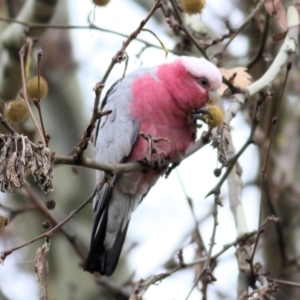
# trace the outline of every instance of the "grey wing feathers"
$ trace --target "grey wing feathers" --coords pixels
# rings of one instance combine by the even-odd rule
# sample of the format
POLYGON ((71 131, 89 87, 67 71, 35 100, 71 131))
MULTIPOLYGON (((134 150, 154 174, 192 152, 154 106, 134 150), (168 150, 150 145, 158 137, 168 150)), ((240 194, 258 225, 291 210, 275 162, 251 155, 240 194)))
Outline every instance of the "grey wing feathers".
POLYGON ((112 113, 101 118, 95 142, 96 150, 96 159, 108 163, 120 163, 130 153, 132 146, 136 139, 138 132, 139 125, 137 121, 133 120, 130 114, 130 110, 129 106, 132 95, 131 94, 131 81, 127 80, 117 82, 109 91, 103 102, 103 109, 108 110, 112 110, 112 113))
MULTIPOLYGON (((97 131, 95 136, 96 160, 108 163, 121 163, 130 153, 133 145, 138 135, 139 129, 139 124, 130 115, 131 87, 132 79, 127 77, 124 80, 116 82, 108 91, 101 107, 104 110, 112 110, 112 114, 102 117, 97 126, 97 131)), ((91 247, 84 269, 91 272, 97 271, 105 275, 110 275, 114 270, 118 261, 119 257, 126 234, 129 221, 126 221, 125 226, 118 232, 113 246, 108 249, 105 245, 105 240, 110 229, 108 209, 112 192, 112 187, 106 185, 94 199, 93 208, 95 213, 94 226, 92 234, 91 247)), ((105 175, 103 171, 96 171, 96 180, 98 182, 105 175)), ((115 177, 113 181, 118 180, 115 177)))

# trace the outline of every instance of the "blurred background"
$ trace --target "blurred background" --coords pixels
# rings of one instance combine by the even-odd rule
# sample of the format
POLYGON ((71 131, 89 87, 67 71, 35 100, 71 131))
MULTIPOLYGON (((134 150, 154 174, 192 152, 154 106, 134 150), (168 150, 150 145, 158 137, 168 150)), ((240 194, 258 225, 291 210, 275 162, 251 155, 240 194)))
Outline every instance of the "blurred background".
MULTIPOLYGON (((55 154, 71 155, 91 115, 95 96, 92 88, 101 80, 113 57, 127 36, 134 31, 153 6, 154 1, 112 0, 107 6, 97 7, 89 0, 40 1, 36 0, 0 0, 0 28, 1 32, 0 72, 0 95, 2 105, 16 98, 21 87, 18 53, 25 35, 38 39, 34 44, 29 76, 37 75, 37 50, 42 47, 41 74, 49 84, 49 94, 40 102, 46 130, 51 136, 49 147, 55 154), (11 30, 12 23, 6 20, 15 18, 28 22, 49 24, 49 28, 31 28, 28 33, 28 26, 17 25, 11 30), (85 28, 51 28, 52 25, 77 25, 85 28), (90 22, 99 29, 88 28, 90 22), (33 15, 31 10, 38 10, 40 14, 33 15)), ((176 267, 177 260, 176 253, 183 248, 184 262, 190 262, 197 258, 205 256, 209 247, 213 226, 212 208, 213 197, 204 198, 220 179, 213 174, 218 165, 217 150, 208 145, 181 163, 167 179, 162 178, 145 198, 132 217, 121 260, 114 275, 107 279, 97 279, 82 270, 82 261, 73 246, 59 230, 52 236, 48 258, 47 286, 49 299, 126 299, 126 293, 130 294, 134 282, 176 267), (193 212, 196 217, 203 247, 201 252, 195 238, 195 223, 193 212), (188 203, 187 198, 193 203, 193 211, 188 203)), ((274 116, 283 87, 284 72, 280 73, 270 89, 273 94, 271 99, 267 99, 261 113, 260 124, 255 136, 256 144, 248 147, 239 160, 242 171, 243 192, 241 200, 249 233, 257 229, 260 221, 273 214, 283 219, 281 223, 267 223, 265 233, 261 236, 254 262, 261 262, 264 270, 272 277, 299 282, 299 183, 299 119, 300 113, 298 97, 299 87, 299 72, 298 59, 294 57, 271 151, 266 181, 262 194, 260 170, 264 163, 274 116)), ((94 187, 94 171, 84 168, 59 165, 54 168, 55 188, 49 195, 43 195, 34 182, 29 180, 32 195, 28 195, 28 190, 17 190, 12 194, 1 194, 0 215, 9 218, 9 225, 0 231, 0 251, 20 244, 44 232, 42 224, 49 216, 37 208, 36 200, 43 204, 48 199, 55 199, 56 209, 50 212, 59 220, 63 219, 90 195, 94 187)), ((208 49, 207 54, 223 68, 246 67, 253 81, 261 77, 275 57, 282 42, 271 39, 274 35, 283 32, 277 17, 270 17, 263 6, 256 15, 220 55, 227 38, 208 49)), ((169 51, 167 57, 159 42, 151 33, 144 31, 137 37, 143 41, 132 41, 126 51, 129 57, 127 73, 139 68, 173 61, 179 55, 192 55, 200 57, 200 52, 183 33, 169 27, 161 10, 158 10, 145 26, 156 34, 169 51)), ((208 0, 202 14, 190 15, 183 12, 182 17, 187 27, 198 40, 207 43, 228 33, 227 22, 230 28, 237 28, 256 7, 258 1, 226 1, 208 0)), ((0 299, 18 300, 39 299, 45 293, 44 286, 36 281, 34 260, 37 249, 45 243, 43 239, 10 254, 0 268, 0 299)), ((201 281, 188 299, 237 299, 238 265, 235 256, 235 247, 231 247, 217 261, 212 271, 217 280, 204 290, 201 281)), ((199 266, 179 271, 149 288, 143 299, 185 299, 192 288, 199 266)), ((236 227, 228 199, 228 188, 223 184, 220 197, 224 206, 219 208, 217 234, 213 253, 220 251, 223 247, 237 238, 236 227)), ((86 253, 88 249, 92 223, 92 209, 90 204, 64 226, 74 239, 79 249, 86 253)), ((252 97, 230 124, 233 143, 236 149, 240 149, 247 139, 250 131, 251 114, 256 97, 252 97)), ((300 297, 298 288, 280 285, 280 290, 274 297, 278 299, 296 299, 300 297)), ((125 64, 117 64, 107 80, 103 94, 123 73, 125 64)), ((36 139, 32 122, 28 119, 21 124, 16 124, 15 129, 36 139)), ((231 100, 224 95, 224 105, 226 110, 231 100)), ((93 149, 91 145, 85 154, 93 158, 93 149)), ((171 8, 169 1, 163 1, 165 7, 171 8)), ((208 128, 204 124, 198 135, 208 128)))

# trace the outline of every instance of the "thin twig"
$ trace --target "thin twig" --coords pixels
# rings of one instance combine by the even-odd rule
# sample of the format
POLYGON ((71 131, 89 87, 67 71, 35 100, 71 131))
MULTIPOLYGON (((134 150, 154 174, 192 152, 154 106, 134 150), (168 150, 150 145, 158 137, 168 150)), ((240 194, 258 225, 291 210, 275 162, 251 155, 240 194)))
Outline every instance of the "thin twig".
POLYGON ((226 170, 221 178, 214 188, 205 196, 207 197, 213 194, 217 196, 220 192, 221 187, 225 181, 235 165, 240 156, 241 156, 248 147, 250 145, 253 143, 254 134, 258 125, 258 118, 257 114, 262 102, 260 99, 256 104, 253 115, 252 119, 252 123, 250 133, 248 138, 244 144, 238 152, 232 157, 228 160, 226 170))
MULTIPOLYGON (((30 186, 25 185, 22 191, 24 192, 24 193, 27 197, 44 216, 47 216, 47 218, 50 222, 56 226, 60 223, 50 212, 46 207, 45 205, 38 197, 30 186)), ((64 227, 60 227, 60 231, 64 234, 67 239, 71 244, 83 262, 86 258, 86 254, 85 252, 80 246, 77 242, 77 238, 65 228, 64 227)))
MULTIPOLYGON (((210 244, 207 256, 203 269, 206 270, 210 270, 210 264, 212 255, 212 251, 215 244, 216 230, 217 230, 218 222, 218 217, 217 219, 218 213, 218 205, 220 205, 219 195, 216 195, 214 201, 213 207, 213 211, 212 213, 214 222, 213 225, 213 229, 210 241, 210 244)), ((206 273, 208 272, 206 271, 205 271, 206 273)))
POLYGON ((256 64, 262 55, 265 47, 268 35, 269 26, 270 18, 269 14, 267 12, 263 32, 261 39, 260 46, 258 51, 251 61, 248 63, 247 68, 249 70, 256 64))
POLYGON ((24 62, 25 48, 23 45, 19 53, 21 66, 21 75, 22 81, 23 91, 22 95, 24 99, 28 110, 30 114, 31 118, 38 133, 44 145, 46 145, 46 143, 42 132, 34 116, 30 106, 29 103, 27 95, 26 86, 25 71, 24 66, 24 62))
POLYGON ((8 122, 6 118, 0 113, 0 123, 5 126, 8 131, 14 136, 15 135, 19 135, 15 130, 8 122))
POLYGON ((33 38, 29 37, 26 38, 27 49, 27 53, 25 61, 26 61, 25 68, 25 77, 28 81, 28 79, 30 72, 31 63, 32 59, 31 58, 33 46, 33 38))
POLYGON ((212 46, 216 45, 221 42, 225 40, 226 39, 230 38, 231 34, 232 36, 233 30, 232 28, 228 28, 229 30, 229 32, 225 34, 218 38, 216 38, 212 40, 209 42, 202 42, 203 45, 205 49, 207 49, 212 46))
POLYGON ((257 5, 256 7, 252 12, 244 21, 239 27, 235 29, 233 34, 230 38, 230 40, 226 43, 222 49, 221 53, 224 53, 230 44, 237 35, 251 22, 254 17, 259 11, 264 4, 265 0, 260 0, 257 5))
MULTIPOLYGON (((168 277, 177 272, 186 268, 196 266, 194 265, 202 263, 207 260, 207 256, 202 258, 198 259, 190 263, 179 264, 179 265, 171 270, 168 271, 157 275, 150 276, 148 279, 144 280, 140 280, 134 287, 132 295, 137 295, 135 296, 141 297, 146 291, 149 287, 151 285, 162 280, 167 277, 168 277)), ((234 241, 226 245, 224 245, 223 249, 211 257, 211 260, 215 260, 219 257, 225 252, 232 247, 237 245, 251 238, 256 234, 257 234, 257 231, 252 231, 254 232, 247 233, 241 236, 234 241)), ((140 299, 138 298, 133 298, 136 299, 140 299)))
MULTIPOLYGON (((111 34, 120 36, 126 38, 130 37, 129 36, 129 35, 109 29, 103 28, 95 25, 89 20, 88 19, 89 24, 88 26, 84 25, 59 25, 49 24, 37 23, 25 22, 13 19, 0 17, 0 21, 19 24, 29 28, 30 31, 30 29, 41 28, 57 30, 70 30, 74 29, 83 30, 95 30, 100 31, 111 34)), ((136 38, 135 41, 142 43, 149 47, 160 50, 162 49, 161 47, 140 38, 136 38)), ((168 52, 176 54, 172 49, 168 49, 168 52)))
POLYGON ((268 280, 269 281, 275 282, 279 284, 295 287, 298 288, 300 288, 300 283, 291 281, 283 280, 275 278, 274 278, 268 276, 266 277, 268 280))
POLYGON ((210 243, 209 248, 204 265, 202 271, 196 279, 193 285, 185 299, 185 300, 189 300, 188 299, 196 286, 197 286, 198 282, 201 278, 206 277, 207 280, 208 278, 208 282, 214 281, 216 280, 212 273, 210 265, 211 263, 212 255, 212 251, 215 244, 216 232, 218 224, 218 217, 217 219, 218 211, 218 205, 220 205, 219 199, 217 194, 215 197, 213 208, 213 212, 212 213, 214 221, 212 233, 210 240, 210 243))
POLYGON ((145 28, 143 28, 142 31, 145 31, 151 33, 158 41, 165 53, 165 57, 167 58, 169 50, 166 48, 163 42, 152 30, 145 28))
POLYGON ((185 196, 186 200, 191 212, 193 218, 194 224, 194 229, 193 231, 196 235, 195 243, 196 243, 198 247, 200 252, 202 253, 206 250, 204 245, 202 237, 199 229, 199 225, 195 212, 194 208, 193 201, 188 195, 186 190, 179 172, 177 168, 176 172, 180 185, 185 196))
POLYGON ((255 273, 253 266, 254 259, 256 252, 259 240, 261 235, 264 231, 265 229, 261 227, 258 230, 255 240, 252 253, 250 258, 248 262, 250 266, 251 270, 251 273, 254 277, 255 273))
POLYGON ((51 237, 56 230, 59 229, 76 215, 88 204, 89 204, 94 197, 96 193, 104 184, 106 179, 105 180, 105 176, 103 179, 95 189, 91 195, 79 206, 73 211, 63 220, 50 230, 24 243, 10 249, 2 251, 0 255, 0 262, 2 262, 3 263, 6 257, 15 251, 20 249, 39 240, 43 238, 51 238, 51 237))
POLYGON ((204 48, 200 46, 200 45, 196 40, 194 37, 187 28, 181 18, 180 13, 178 9, 177 4, 175 0, 170 0, 171 3, 175 14, 175 16, 179 24, 180 28, 192 42, 203 56, 205 59, 209 60, 209 57, 208 57, 204 48))
POLYGON ((26 206, 19 208, 11 208, 4 205, 0 203, 0 208, 5 211, 9 214, 9 221, 13 221, 11 220, 17 216, 17 215, 22 214, 26 212, 29 212, 37 209, 36 208, 35 206, 26 206))
POLYGON ((45 129, 44 124, 41 108, 41 100, 40 95, 41 97, 40 90, 40 76, 41 76, 40 72, 40 68, 41 60, 43 53, 44 52, 40 49, 38 52, 37 56, 38 64, 38 98, 36 102, 35 103, 37 107, 40 120, 41 125, 44 138, 46 143, 46 147, 48 147, 48 145, 49 139, 47 138, 45 129))
POLYGON ((74 162, 81 163, 85 159, 83 155, 83 153, 86 149, 91 138, 94 130, 95 128, 96 121, 104 114, 98 110, 99 104, 100 102, 101 92, 104 86, 105 85, 101 83, 97 83, 94 89, 95 91, 95 98, 92 117, 91 117, 90 121, 83 134, 75 148, 75 153, 73 156, 74 162))

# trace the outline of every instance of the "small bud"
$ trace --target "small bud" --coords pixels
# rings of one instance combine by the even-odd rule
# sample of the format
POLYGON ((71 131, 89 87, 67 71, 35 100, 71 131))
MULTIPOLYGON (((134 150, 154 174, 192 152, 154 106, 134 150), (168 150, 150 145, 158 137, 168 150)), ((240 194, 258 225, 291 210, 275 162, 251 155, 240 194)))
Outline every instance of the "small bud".
POLYGON ((56 202, 52 199, 46 201, 46 206, 48 210, 54 210, 56 205, 56 202))
POLYGON ((46 138, 45 136, 47 142, 49 142, 51 138, 52 137, 48 134, 46 134, 46 138))
POLYGON ((42 224, 43 229, 46 230, 50 230, 52 227, 52 225, 50 221, 49 220, 45 220, 42 224))
POLYGON ((43 54, 43 50, 40 48, 37 53, 37 58, 40 59, 42 58, 43 54))
POLYGON ((38 107, 39 105, 39 101, 35 98, 32 99, 34 104, 38 107))
POLYGON ((221 169, 220 168, 216 168, 214 171, 214 175, 217 177, 219 177, 221 174, 221 169))

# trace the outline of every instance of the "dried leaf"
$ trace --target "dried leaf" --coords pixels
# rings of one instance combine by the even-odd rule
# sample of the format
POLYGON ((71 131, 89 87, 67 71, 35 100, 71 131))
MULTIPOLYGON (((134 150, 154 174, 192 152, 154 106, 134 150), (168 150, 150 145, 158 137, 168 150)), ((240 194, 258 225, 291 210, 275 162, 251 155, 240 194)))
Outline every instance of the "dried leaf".
POLYGON ((7 162, 7 158, 9 157, 11 149, 10 144, 11 144, 11 140, 6 141, 6 143, 2 138, 2 140, 4 143, 4 145, 2 149, 1 148, 0 161, 0 172, 1 174, 6 167, 7 162))
POLYGON ((53 176, 54 154, 43 144, 32 144, 27 137, 21 136, 13 136, 0 134, 0 139, 3 145, 0 154, 0 189, 2 192, 9 191, 13 192, 15 189, 20 188, 26 183, 26 178, 28 175, 32 175, 39 185, 42 191, 47 192, 53 190, 53 176))
POLYGON ((8 221, 8 219, 7 218, 0 215, 0 230, 2 230, 6 225, 7 227, 8 221))
POLYGON ((30 167, 31 173, 38 182, 40 187, 42 191, 48 192, 52 190, 53 190, 53 172, 54 158, 54 154, 47 148, 43 145, 41 144, 39 147, 39 151, 35 151, 30 163, 30 167))
POLYGON ((273 37, 272 35, 272 40, 276 42, 284 39, 286 36, 288 32, 288 30, 287 30, 283 32, 275 35, 273 37))
POLYGON ((286 12, 282 3, 281 0, 266 0, 265 3, 265 8, 269 15, 276 15, 276 20, 278 24, 284 31, 287 30, 288 27, 287 22, 286 12))
POLYGON ((249 259, 250 260, 252 252, 251 253, 251 249, 252 249, 250 245, 244 244, 246 245, 242 245, 237 248, 236 251, 235 255, 237 259, 239 269, 245 271, 246 271, 250 269, 249 259))
POLYGON ((218 158, 219 162, 223 165, 227 165, 228 159, 228 155, 227 155, 230 143, 231 137, 230 132, 229 134, 229 129, 227 125, 223 124, 223 125, 220 130, 220 138, 218 148, 218 158))
MULTIPOLYGON (((225 78, 229 80, 235 85, 241 88, 246 88, 251 82, 252 77, 249 74, 244 67, 235 67, 237 68, 229 69, 221 68, 219 69, 221 73, 225 78)), ((219 95, 223 95, 225 91, 228 87, 223 82, 221 86, 219 89, 219 95)))
POLYGON ((35 269, 35 273, 37 281, 38 282, 42 284, 44 283, 44 279, 46 278, 47 268, 47 257, 49 250, 49 243, 45 242, 43 246, 37 249, 34 261, 35 269))
POLYGON ((6 174, 9 180, 10 184, 14 185, 13 186, 12 189, 17 188, 19 188, 21 185, 19 177, 16 171, 17 160, 18 156, 17 152, 14 152, 10 157, 8 160, 6 174))

